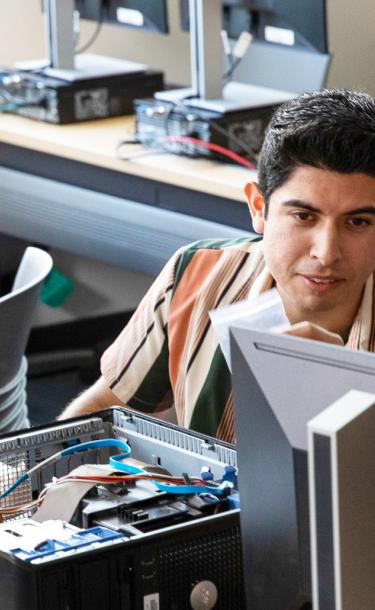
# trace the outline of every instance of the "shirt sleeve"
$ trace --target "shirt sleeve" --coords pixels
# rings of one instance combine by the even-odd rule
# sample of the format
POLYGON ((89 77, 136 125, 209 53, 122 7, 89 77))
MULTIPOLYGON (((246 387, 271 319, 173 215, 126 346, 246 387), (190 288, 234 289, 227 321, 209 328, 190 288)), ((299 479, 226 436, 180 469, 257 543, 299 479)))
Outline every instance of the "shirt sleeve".
POLYGON ((180 248, 168 262, 145 295, 131 319, 112 345, 104 353, 101 360, 101 371, 110 388, 121 401, 131 407, 144 412, 153 412, 166 409, 173 405, 173 398, 169 375, 169 358, 167 326, 169 308, 175 284, 175 275, 182 249, 180 248))

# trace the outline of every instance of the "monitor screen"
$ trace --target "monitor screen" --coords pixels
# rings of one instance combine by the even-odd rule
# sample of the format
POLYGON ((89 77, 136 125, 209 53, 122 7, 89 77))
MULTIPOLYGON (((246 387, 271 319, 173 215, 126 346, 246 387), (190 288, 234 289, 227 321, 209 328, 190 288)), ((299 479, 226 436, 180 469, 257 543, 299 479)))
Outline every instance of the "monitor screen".
MULTIPOLYGON (((244 5, 243 0, 221 0, 223 7, 223 28, 227 31, 229 38, 237 38, 243 30, 251 31, 251 15, 244 5)), ((185 31, 189 31, 189 0, 180 0, 180 20, 181 28, 185 31)))
POLYGON ((75 7, 79 14, 80 18, 94 20, 103 22, 152 32, 168 33, 168 25, 167 0, 75 0, 75 7))
MULTIPOLYGON (((230 38, 237 38, 243 30, 251 32, 255 40, 272 45, 279 45, 284 47, 303 48, 321 53, 327 53, 326 0, 277 0, 221 0, 223 8, 223 27, 227 32, 230 38)), ((189 30, 189 0, 180 0, 181 27, 185 30, 189 30)))
POLYGON ((326 9, 325 0, 289 0, 242 0, 252 17, 252 32, 258 40, 262 40, 269 43, 282 44, 289 46, 303 47, 310 50, 315 50, 321 53, 327 53, 326 9))

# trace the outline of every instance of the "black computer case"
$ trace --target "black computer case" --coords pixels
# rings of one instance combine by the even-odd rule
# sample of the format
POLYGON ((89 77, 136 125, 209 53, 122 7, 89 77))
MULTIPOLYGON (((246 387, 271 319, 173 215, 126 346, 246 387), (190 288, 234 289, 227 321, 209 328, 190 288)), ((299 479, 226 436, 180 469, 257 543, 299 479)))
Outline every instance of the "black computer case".
MULTIPOLYGON (((5 610, 179 610, 201 609, 240 610, 245 609, 239 521, 238 501, 235 488, 225 504, 220 505, 220 511, 193 519, 154 528, 150 526, 136 535, 110 543, 49 555, 34 562, 27 562, 0 549, 0 607, 5 610)), ((8 486, 26 470, 73 442, 78 443, 105 438, 123 438, 131 445, 133 458, 167 469, 175 475, 196 476, 202 468, 209 469, 215 479, 220 479, 225 466, 236 467, 236 453, 233 446, 149 417, 118 408, 112 408, 91 416, 50 425, 0 437, 0 470, 1 490, 8 486)), ((26 502, 36 496, 52 476, 61 476, 80 464, 106 462, 112 449, 102 448, 79 453, 42 470, 0 502, 0 507, 26 502)), ((14 519, 5 517, 5 522, 11 529, 14 519)), ((32 511, 19 516, 32 518, 32 511)))

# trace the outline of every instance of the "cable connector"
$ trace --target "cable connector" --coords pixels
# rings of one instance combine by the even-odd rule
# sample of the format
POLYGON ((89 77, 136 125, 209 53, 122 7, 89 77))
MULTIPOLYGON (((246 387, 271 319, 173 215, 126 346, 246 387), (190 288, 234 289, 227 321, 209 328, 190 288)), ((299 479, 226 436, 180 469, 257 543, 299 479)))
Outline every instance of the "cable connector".
POLYGON ((210 467, 206 466, 204 466, 201 468, 201 472, 200 472, 202 480, 206 481, 205 482, 209 481, 213 481, 214 478, 212 473, 210 467))
POLYGON ((220 33, 222 41, 224 51, 225 55, 231 58, 232 54, 232 52, 230 44, 228 35, 226 30, 222 29, 220 33))
POLYGON ((242 59, 251 43, 254 37, 249 32, 243 31, 240 35, 233 48, 232 52, 232 56, 237 59, 242 59))
POLYGON ((234 72, 239 65, 253 39, 253 37, 249 32, 243 31, 240 35, 235 44, 231 52, 228 56, 229 69, 224 73, 223 77, 224 83, 230 82, 234 72))
POLYGON ((237 488, 237 478, 238 472, 236 467, 231 465, 226 465, 224 468, 224 472, 222 476, 222 481, 226 481, 230 482, 233 486, 237 488))

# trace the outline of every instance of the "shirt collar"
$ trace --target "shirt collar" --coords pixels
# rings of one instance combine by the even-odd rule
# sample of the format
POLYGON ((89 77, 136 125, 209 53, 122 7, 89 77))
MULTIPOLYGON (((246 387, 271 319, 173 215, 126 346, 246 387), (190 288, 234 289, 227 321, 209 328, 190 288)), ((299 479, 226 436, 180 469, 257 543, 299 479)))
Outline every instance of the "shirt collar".
POLYGON ((346 346, 353 349, 359 349, 373 351, 374 347, 373 327, 374 325, 374 281, 373 274, 371 274, 366 282, 360 306, 351 328, 346 346))

